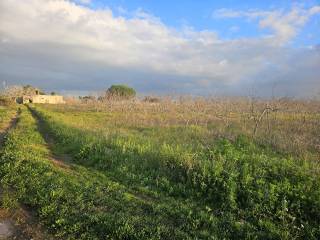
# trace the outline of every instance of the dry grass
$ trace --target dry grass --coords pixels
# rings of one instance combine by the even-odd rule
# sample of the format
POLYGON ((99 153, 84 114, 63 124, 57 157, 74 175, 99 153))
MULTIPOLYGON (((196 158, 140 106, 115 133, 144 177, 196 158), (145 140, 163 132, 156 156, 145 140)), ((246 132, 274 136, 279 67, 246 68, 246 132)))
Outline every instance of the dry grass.
MULTIPOLYGON (((247 98, 201 98, 181 97, 177 99, 166 97, 155 103, 137 100, 131 101, 108 101, 103 103, 96 101, 84 104, 74 102, 61 106, 49 106, 58 111, 74 111, 101 112, 107 114, 108 121, 113 123, 117 127, 128 127, 132 128, 155 127, 186 126, 198 126, 206 129, 206 137, 224 137, 232 139, 241 134, 254 138, 259 144, 270 146, 276 151, 293 154, 305 158, 317 160, 320 159, 320 101, 314 100, 295 100, 286 98, 270 100, 266 100, 247 98)), ((88 127, 93 128, 89 123, 88 127)))

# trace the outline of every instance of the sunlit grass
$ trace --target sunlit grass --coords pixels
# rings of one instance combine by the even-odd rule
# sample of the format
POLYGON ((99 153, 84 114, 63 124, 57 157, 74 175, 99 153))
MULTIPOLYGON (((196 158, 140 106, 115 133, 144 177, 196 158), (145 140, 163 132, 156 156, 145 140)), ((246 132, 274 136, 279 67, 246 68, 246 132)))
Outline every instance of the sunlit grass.
POLYGON ((307 114, 269 113, 269 119, 262 122, 258 132, 254 136, 248 112, 244 114, 239 111, 226 118, 199 115, 200 120, 196 123, 188 111, 197 112, 184 106, 176 106, 180 116, 173 115, 174 108, 164 111, 168 106, 134 106, 134 112, 122 104, 109 110, 77 105, 65 106, 39 106, 31 107, 42 121, 42 131, 50 135, 53 141, 49 148, 39 131, 39 123, 25 107, 22 112, 17 127, 11 130, 1 154, 1 182, 6 195, 3 206, 14 207, 9 203, 25 204, 33 208, 39 218, 56 237, 71 239, 223 239, 317 239, 320 235, 320 183, 319 162, 314 159, 318 153, 316 147, 318 123, 316 111, 310 110, 307 114), (311 138, 310 142, 298 149, 304 153, 291 151, 288 144, 292 136, 300 135, 311 138), (71 160, 58 165, 52 154, 69 154, 71 160), (283 141, 270 142, 271 136, 283 137, 283 141))

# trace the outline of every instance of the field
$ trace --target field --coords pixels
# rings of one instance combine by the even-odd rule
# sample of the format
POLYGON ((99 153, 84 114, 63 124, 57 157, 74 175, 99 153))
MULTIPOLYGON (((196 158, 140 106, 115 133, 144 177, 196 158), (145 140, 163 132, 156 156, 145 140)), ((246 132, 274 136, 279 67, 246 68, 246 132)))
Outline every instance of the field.
MULTIPOLYGON (((2 130, 6 135, 2 143, 0 163, 0 172, 3 209, 26 209, 32 213, 34 219, 48 235, 58 239, 320 239, 320 102, 315 100, 305 101, 282 99, 269 101, 253 99, 182 99, 163 99, 155 103, 136 101, 56 105, 22 105, 0 109, 2 130), (17 121, 9 124, 17 113, 17 121)), ((31 234, 34 239, 42 239, 31 234)))

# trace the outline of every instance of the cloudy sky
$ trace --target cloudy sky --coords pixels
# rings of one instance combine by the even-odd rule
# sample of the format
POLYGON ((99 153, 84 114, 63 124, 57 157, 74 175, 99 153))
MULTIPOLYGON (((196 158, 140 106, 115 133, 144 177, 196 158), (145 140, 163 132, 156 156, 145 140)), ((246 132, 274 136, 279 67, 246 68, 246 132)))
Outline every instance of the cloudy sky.
POLYGON ((127 84, 135 88, 142 94, 182 94, 205 95, 246 95, 250 94, 305 97, 320 95, 320 1, 227 1, 163 0, 159 1, 143 0, 10 0, 0 0, 0 81, 8 85, 31 84, 49 91, 59 91, 63 93, 82 93, 98 91, 106 88, 115 83, 127 84))

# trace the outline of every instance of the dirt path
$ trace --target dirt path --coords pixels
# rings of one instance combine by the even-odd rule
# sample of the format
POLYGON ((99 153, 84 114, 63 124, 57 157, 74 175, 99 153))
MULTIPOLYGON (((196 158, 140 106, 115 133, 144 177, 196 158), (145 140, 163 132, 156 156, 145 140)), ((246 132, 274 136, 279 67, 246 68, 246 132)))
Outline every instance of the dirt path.
MULTIPOLYGON (((0 239, 5 239, 16 238, 17 232, 18 231, 14 224, 14 222, 11 217, 9 211, 8 211, 4 209, 0 208, 0 239)), ((13 118, 12 118, 10 122, 5 123, 4 127, 0 130, 0 149, 2 148, 5 140, 5 136, 6 136, 10 129, 14 128, 17 123, 20 112, 18 110, 16 114, 13 118)), ((0 187, 0 200, 2 200, 2 190, 0 187)))
POLYGON ((6 136, 10 129, 14 128, 18 121, 19 116, 21 111, 19 110, 21 109, 19 109, 16 114, 11 120, 10 122, 5 123, 4 128, 3 126, 1 130, 0 128, 0 149, 1 149, 3 145, 5 140, 5 136, 6 136))
POLYGON ((57 153, 54 150, 54 140, 53 138, 50 134, 45 128, 45 123, 37 114, 32 108, 28 107, 29 110, 36 121, 37 123, 39 133, 41 134, 46 143, 46 146, 49 151, 49 158, 53 164, 54 163, 57 166, 66 170, 71 170, 72 166, 71 161, 72 161, 72 157, 71 156, 67 154, 57 153))
MULTIPOLYGON (((51 235, 47 233, 44 229, 39 223, 32 210, 25 206, 20 205, 13 209, 7 209, 0 207, 0 240, 32 240, 46 240, 55 239, 51 235)), ((15 127, 19 120, 19 116, 22 110, 18 109, 16 115, 7 123, 0 129, 0 150, 5 142, 5 138, 9 131, 15 127)), ((2 204, 3 195, 3 190, 0 185, 0 203, 2 204)))

